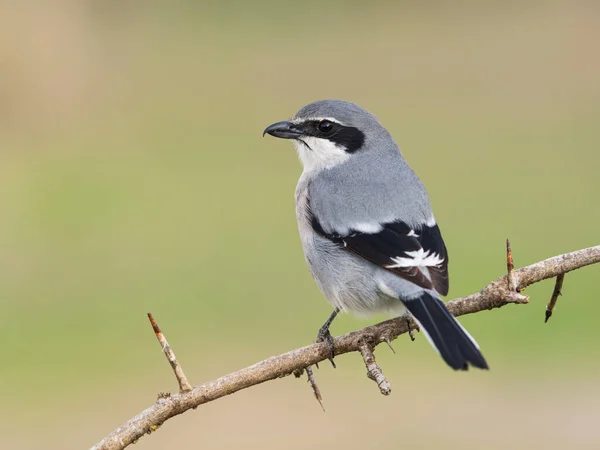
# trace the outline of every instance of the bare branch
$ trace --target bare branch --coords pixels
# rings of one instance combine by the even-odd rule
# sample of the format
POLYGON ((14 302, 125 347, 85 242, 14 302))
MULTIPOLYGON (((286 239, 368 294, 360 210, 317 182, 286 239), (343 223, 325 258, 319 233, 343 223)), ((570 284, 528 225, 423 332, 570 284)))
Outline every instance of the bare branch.
POLYGON ((193 388, 188 381, 182 369, 177 360, 173 351, 161 330, 154 319, 151 313, 147 313, 147 315, 157 338, 163 350, 163 351, 173 370, 180 388, 180 392, 185 392, 189 391, 193 388))
POLYGON ((556 279, 554 290, 551 299, 548 304, 545 313, 545 324, 552 315, 554 309, 559 296, 562 295, 562 287, 564 279, 564 274, 559 274, 556 279))
POLYGON ((391 385, 384 375, 381 369, 376 362, 371 344, 365 340, 361 340, 359 344, 359 351, 364 361, 367 371, 367 377, 375 382, 383 395, 389 395, 391 392, 391 385))
MULTIPOLYGON (((154 404, 119 427, 94 446, 92 450, 112 450, 123 449, 147 433, 151 433, 167 420, 201 405, 246 388, 295 373, 330 357, 330 351, 326 343, 318 343, 275 356, 215 380, 195 386, 189 391, 159 398, 154 404)), ((528 303, 528 297, 519 293, 528 286, 537 282, 560 275, 579 268, 600 262, 600 245, 550 258, 523 268, 512 271, 514 291, 508 289, 508 274, 492 282, 479 292, 449 301, 446 306, 453 315, 458 316, 501 307, 510 303, 528 303)), ((407 322, 401 317, 334 338, 336 355, 359 351, 361 343, 365 341, 370 342, 373 348, 380 343, 389 341, 408 331, 407 322)))

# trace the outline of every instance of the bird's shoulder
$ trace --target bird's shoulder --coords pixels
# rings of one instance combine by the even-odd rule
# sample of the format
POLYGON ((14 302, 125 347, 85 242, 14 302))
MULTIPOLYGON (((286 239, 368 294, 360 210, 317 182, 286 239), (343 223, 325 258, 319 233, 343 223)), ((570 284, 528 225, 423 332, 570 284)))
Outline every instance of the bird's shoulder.
POLYGON ((306 177, 302 184, 314 214, 318 217, 325 230, 332 232, 343 232, 357 223, 369 223, 378 224, 400 220, 410 225, 426 222, 431 215, 431 208, 427 192, 420 180, 399 153, 392 155, 384 155, 374 159, 365 157, 355 156, 345 163, 306 177))

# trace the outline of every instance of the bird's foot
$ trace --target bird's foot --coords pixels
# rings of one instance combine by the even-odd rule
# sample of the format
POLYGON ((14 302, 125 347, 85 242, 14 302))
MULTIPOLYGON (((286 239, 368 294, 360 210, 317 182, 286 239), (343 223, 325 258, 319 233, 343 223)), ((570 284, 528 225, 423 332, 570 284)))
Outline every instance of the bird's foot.
POLYGON ((329 324, 324 324, 319 330, 317 337, 316 342, 319 343, 325 342, 328 347, 330 355, 328 358, 335 369, 336 365, 334 361, 335 352, 334 341, 332 336, 329 330, 329 324))
MULTIPOLYGON (((328 358, 335 369, 336 365, 333 359, 335 355, 334 340, 330 333, 329 328, 331 324, 337 315, 341 311, 337 306, 327 320, 319 330, 316 341, 318 343, 324 342, 327 343, 330 355, 328 358)), ((318 363, 316 366, 318 367, 318 363)))

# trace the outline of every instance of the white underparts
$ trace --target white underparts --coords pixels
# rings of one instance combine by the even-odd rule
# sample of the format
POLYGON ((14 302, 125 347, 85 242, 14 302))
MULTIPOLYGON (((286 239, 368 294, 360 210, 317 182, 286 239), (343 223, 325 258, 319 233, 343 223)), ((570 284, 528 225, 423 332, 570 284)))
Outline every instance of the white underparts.
POLYGON ((304 167, 304 171, 320 170, 333 167, 347 160, 350 156, 343 148, 338 146, 330 140, 308 136, 304 136, 299 139, 294 141, 296 147, 301 161, 304 167))

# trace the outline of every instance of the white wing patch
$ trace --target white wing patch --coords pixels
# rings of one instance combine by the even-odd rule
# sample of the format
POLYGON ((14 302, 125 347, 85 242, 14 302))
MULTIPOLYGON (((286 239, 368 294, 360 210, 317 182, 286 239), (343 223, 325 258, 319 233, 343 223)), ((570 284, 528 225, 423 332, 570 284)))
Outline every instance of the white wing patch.
POLYGON ((375 234, 381 232, 383 228, 381 224, 375 223, 362 222, 360 223, 356 223, 349 228, 356 231, 356 232, 368 234, 375 234))
POLYGON ((392 257, 391 260, 395 263, 384 266, 389 269, 407 267, 419 267, 436 266, 442 263, 443 259, 436 253, 432 253, 428 250, 426 251, 422 248, 415 251, 407 251, 406 254, 409 257, 392 257))

